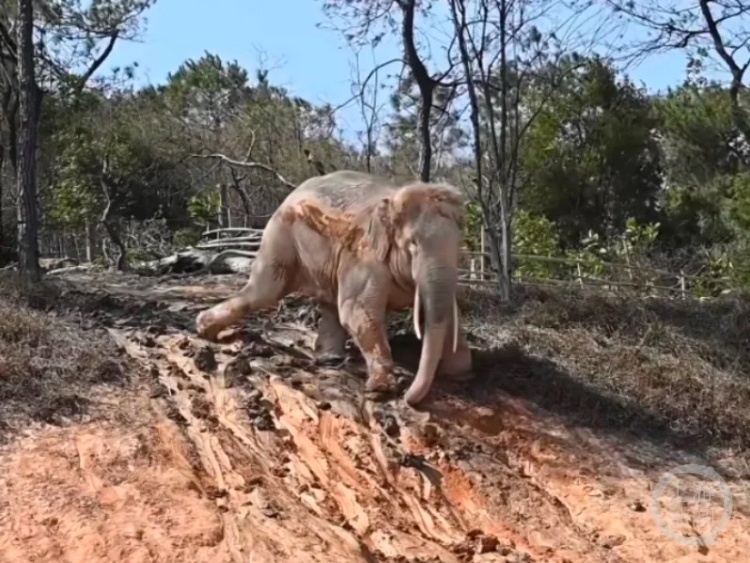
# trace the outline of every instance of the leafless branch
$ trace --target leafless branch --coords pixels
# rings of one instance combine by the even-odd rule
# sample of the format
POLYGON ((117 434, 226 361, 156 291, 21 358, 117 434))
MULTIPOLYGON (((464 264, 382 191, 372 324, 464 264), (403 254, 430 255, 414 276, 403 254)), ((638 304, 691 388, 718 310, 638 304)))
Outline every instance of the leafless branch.
POLYGON ((119 30, 112 31, 112 33, 106 46, 100 54, 91 64, 84 74, 80 78, 77 82, 76 89, 79 93, 82 90, 91 78, 110 55, 120 34, 119 30))
POLYGON ((396 63, 400 63, 405 66, 405 61, 401 58, 394 58, 377 65, 369 72, 365 79, 361 84, 361 89, 343 102, 332 108, 332 113, 335 113, 359 99, 363 95, 364 91, 368 85, 370 80, 377 76, 378 72, 389 65, 396 63))
POLYGON ((224 162, 229 165, 243 168, 264 170, 272 174, 277 178, 279 182, 294 190, 297 186, 288 180, 270 165, 258 162, 248 161, 243 161, 230 158, 220 153, 213 153, 211 154, 192 154, 190 158, 211 159, 216 159, 224 162))
POLYGON ((728 94, 731 102, 733 121, 746 140, 750 140, 750 119, 739 101, 739 93, 746 89, 744 82, 746 72, 750 64, 750 56, 740 63, 737 58, 738 54, 747 50, 745 46, 750 42, 750 34, 747 30, 747 19, 750 15, 750 4, 737 0, 700 0, 693 6, 684 7, 671 1, 665 3, 633 4, 620 0, 603 0, 619 16, 623 16, 654 34, 647 41, 628 46, 634 51, 630 56, 644 56, 654 53, 678 49, 698 54, 701 59, 713 52, 731 76, 728 94))

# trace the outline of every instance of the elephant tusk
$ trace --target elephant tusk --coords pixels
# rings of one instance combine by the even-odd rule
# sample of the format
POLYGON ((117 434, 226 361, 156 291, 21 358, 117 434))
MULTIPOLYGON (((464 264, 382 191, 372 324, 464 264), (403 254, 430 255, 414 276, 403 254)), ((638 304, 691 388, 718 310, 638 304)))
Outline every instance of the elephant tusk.
POLYGON ((422 336, 420 330, 419 322, 420 314, 420 302, 419 291, 417 287, 415 290, 414 308, 413 315, 414 329, 418 340, 421 340, 422 336))
POLYGON ((457 302, 454 296, 453 305, 453 335, 452 333, 453 339, 453 353, 455 353, 457 349, 458 339, 458 316, 459 318, 457 302))

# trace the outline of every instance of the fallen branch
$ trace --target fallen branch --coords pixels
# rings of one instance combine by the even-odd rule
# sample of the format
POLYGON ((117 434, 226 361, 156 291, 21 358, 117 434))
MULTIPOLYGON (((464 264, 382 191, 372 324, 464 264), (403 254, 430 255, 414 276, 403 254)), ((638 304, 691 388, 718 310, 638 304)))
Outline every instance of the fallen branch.
MULTIPOLYGON (((254 260, 257 256, 257 252, 254 252, 237 249, 227 249, 217 254, 205 265, 205 269, 210 271, 213 265, 218 262, 222 262, 226 260, 226 258, 233 257, 237 257, 246 258, 254 260)), ((231 268, 234 273, 235 268, 231 268)))
POLYGON ((157 260, 141 262, 133 267, 139 275, 156 275, 194 273, 206 271, 213 273, 246 273, 256 256, 257 252, 235 249, 229 249, 216 253, 212 251, 191 247, 168 257, 157 260), (240 260, 226 260, 234 257, 240 260))
POLYGON ((94 264, 90 263, 76 265, 75 266, 63 267, 49 270, 46 275, 49 276, 63 275, 72 273, 89 271, 97 268, 94 264))
POLYGON ((199 245, 195 245, 195 248, 202 250, 216 249, 220 248, 229 247, 243 247, 251 249, 256 249, 260 247, 260 241, 243 242, 233 241, 215 241, 217 242, 205 243, 199 245))

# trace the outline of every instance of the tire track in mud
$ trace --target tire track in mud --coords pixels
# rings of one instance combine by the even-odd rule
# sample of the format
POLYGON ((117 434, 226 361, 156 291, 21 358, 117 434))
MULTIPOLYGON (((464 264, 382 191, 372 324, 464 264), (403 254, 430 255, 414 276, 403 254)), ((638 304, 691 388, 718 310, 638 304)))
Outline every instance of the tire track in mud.
MULTIPOLYGON (((325 396, 320 369, 303 369, 242 353, 241 345, 210 346, 188 335, 167 335, 154 338, 156 345, 147 349, 131 340, 127 346, 131 354, 154 366, 167 400, 196 450, 224 524, 225 540, 235 561, 381 561, 440 562, 620 561, 613 552, 594 544, 561 501, 533 483, 532 476, 519 477, 507 456, 489 446, 479 447, 439 423, 424 423, 424 415, 381 404, 359 405, 356 393, 331 393, 338 398, 331 401, 314 399, 301 388, 318 386, 318 394, 325 396), (245 367, 237 375, 237 363, 245 367)), ((288 347, 290 343, 269 334, 267 342, 288 347)), ((333 387, 346 390, 347 382, 335 381, 333 387)))

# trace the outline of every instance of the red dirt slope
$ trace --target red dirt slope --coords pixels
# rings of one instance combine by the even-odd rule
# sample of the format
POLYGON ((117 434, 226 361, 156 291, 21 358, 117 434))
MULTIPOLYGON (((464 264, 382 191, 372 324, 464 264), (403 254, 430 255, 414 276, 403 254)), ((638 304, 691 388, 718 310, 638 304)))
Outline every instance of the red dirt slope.
MULTIPOLYGON (((7 443, 0 458, 0 562, 168 562, 473 562, 742 561, 750 546, 746 480, 725 474, 734 495, 733 517, 715 545, 689 548, 669 540, 655 525, 649 508, 652 489, 661 473, 683 462, 707 463, 702 455, 646 438, 579 425, 495 386, 492 377, 527 377, 511 352, 478 362, 478 380, 464 387, 437 386, 423 412, 410 410, 399 402, 362 403, 363 366, 356 358, 339 369, 316 366, 310 357, 312 308, 291 300, 277 314, 250 319, 250 328, 233 333, 223 345, 209 345, 190 334, 195 313, 242 282, 209 288, 206 279, 195 283, 79 276, 70 280, 74 288, 98 288, 97 306, 83 307, 83 321, 104 324, 138 369, 135 383, 122 386, 94 385, 91 393, 99 414, 60 426, 33 424, 7 443)), ((394 337, 394 348, 406 366, 419 351, 407 337, 394 337)))

